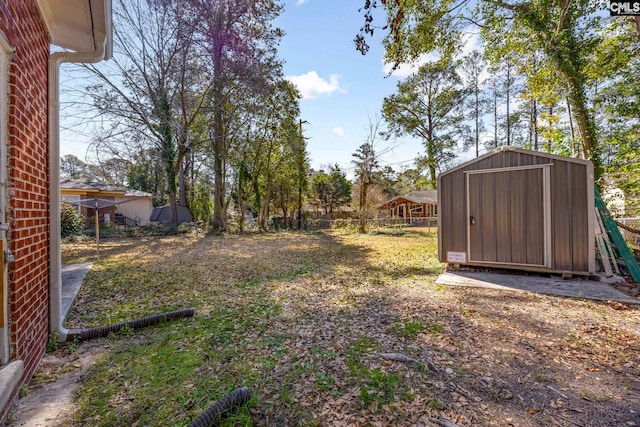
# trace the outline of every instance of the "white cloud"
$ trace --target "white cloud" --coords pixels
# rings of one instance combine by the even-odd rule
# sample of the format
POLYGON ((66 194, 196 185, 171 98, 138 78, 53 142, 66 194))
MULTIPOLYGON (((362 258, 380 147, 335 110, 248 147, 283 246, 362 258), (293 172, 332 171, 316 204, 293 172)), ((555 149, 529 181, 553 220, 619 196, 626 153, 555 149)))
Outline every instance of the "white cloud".
MULTIPOLYGON (((419 68, 421 66, 429 62, 433 62, 437 61, 440 57, 440 55, 436 53, 430 53, 426 54, 422 54, 417 60, 410 63, 402 63, 392 72, 391 76, 401 79, 405 78, 416 72, 419 68)), ((387 76, 392 68, 392 64, 388 63, 383 63, 383 71, 387 76)))
POLYGON ((297 0, 296 5, 301 5, 308 2, 310 0, 297 0))
MULTIPOLYGON (((457 58, 462 60, 466 56, 475 51, 482 51, 482 40, 479 33, 468 32, 463 38, 463 46, 460 53, 457 58)), ((480 84, 485 84, 492 75, 488 70, 488 64, 485 64, 485 66, 480 73, 478 77, 480 84)), ((464 79, 464 74, 460 67, 457 71, 460 76, 464 79)))
POLYGON ((314 99, 320 96, 331 94, 337 92, 345 92, 345 90, 340 87, 340 76, 336 74, 331 74, 328 80, 321 78, 316 71, 311 71, 298 76, 286 76, 285 78, 294 84, 302 94, 303 99, 314 99))
POLYGON ((464 43, 459 56, 461 58, 467 55, 475 50, 479 50, 482 45, 482 41, 479 33, 475 32, 470 33, 466 33, 463 39, 464 43))
POLYGON ((339 127, 335 127, 332 129, 332 133, 340 137, 344 137, 345 135, 345 131, 343 128, 339 127))
MULTIPOLYGON (((416 72, 420 66, 430 62, 434 62, 441 58, 437 52, 430 52, 432 53, 422 54, 417 60, 410 63, 403 63, 390 75, 392 76, 401 79, 405 78, 416 72)), ((468 32, 463 38, 463 47, 457 56, 458 60, 467 55, 474 50, 480 49, 482 45, 482 41, 478 32, 468 32)), ((392 68, 392 64, 387 63, 383 63, 383 72, 388 75, 392 68)))

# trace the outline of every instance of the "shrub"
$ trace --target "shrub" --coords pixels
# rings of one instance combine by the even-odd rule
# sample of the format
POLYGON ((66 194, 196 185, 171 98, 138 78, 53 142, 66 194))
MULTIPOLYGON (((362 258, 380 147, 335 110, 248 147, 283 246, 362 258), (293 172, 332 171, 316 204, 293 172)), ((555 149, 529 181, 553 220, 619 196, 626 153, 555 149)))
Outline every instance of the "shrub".
POLYGON ((340 229, 349 232, 357 232, 358 228, 358 224, 357 220, 347 219, 337 219, 333 221, 332 229, 340 229))
POLYGON ((63 202, 61 205, 61 237, 64 238, 80 235, 86 222, 76 207, 69 203, 63 202))

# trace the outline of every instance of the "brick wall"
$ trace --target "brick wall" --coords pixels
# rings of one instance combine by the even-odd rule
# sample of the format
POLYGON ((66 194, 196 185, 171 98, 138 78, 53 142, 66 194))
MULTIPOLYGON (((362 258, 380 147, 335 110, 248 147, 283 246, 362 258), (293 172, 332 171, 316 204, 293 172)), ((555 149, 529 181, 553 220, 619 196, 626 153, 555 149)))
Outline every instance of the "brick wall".
MULTIPOLYGON (((17 261, 9 267, 9 301, 10 351, 12 360, 23 359, 25 366, 24 382, 31 378, 45 350, 49 328, 48 249, 48 210, 47 77, 47 65, 49 50, 48 37, 34 0, 13 0, 5 3, 8 14, 0 10, 0 28, 16 53, 10 65, 8 130, 9 134, 8 160, 9 176, 9 220, 11 228, 9 235, 9 246, 17 261)), ((7 414, 0 412, 0 425, 7 414)))

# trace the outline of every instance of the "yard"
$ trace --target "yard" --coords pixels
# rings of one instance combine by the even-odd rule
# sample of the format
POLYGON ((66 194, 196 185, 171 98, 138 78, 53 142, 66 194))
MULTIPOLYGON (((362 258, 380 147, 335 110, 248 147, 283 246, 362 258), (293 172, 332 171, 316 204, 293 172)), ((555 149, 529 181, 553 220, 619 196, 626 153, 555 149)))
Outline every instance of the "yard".
MULTIPOLYGON (((523 293, 512 293, 483 289, 446 288, 432 284, 444 267, 437 261, 437 235, 418 229, 410 231, 364 235, 335 232, 173 237, 104 241, 100 260, 89 274, 68 321, 70 328, 101 326, 172 310, 194 306, 195 316, 136 331, 127 331, 93 342, 64 344, 51 353, 61 362, 54 367, 45 363, 31 385, 33 391, 70 372, 83 378, 72 417, 78 425, 104 426, 125 425, 150 426, 186 425, 230 390, 246 384, 252 392, 251 404, 228 420, 227 426, 508 426, 640 426, 640 318, 638 309, 614 310, 608 304, 523 293), (78 354, 95 356, 95 361, 85 372, 80 366, 78 354)), ((92 244, 65 244, 64 263, 93 261, 92 244)))

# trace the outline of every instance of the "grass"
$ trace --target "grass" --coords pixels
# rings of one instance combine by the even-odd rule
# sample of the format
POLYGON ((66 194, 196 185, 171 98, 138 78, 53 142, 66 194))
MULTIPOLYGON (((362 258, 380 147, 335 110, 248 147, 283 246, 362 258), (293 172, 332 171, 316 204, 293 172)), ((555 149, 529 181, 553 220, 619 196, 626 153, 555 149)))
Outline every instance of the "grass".
MULTIPOLYGON (((314 423, 310 408, 322 401, 324 396, 342 396, 354 387, 360 390, 362 408, 374 401, 386 405, 398 392, 399 376, 367 365, 366 357, 377 348, 375 340, 362 336, 345 348, 347 336, 311 343, 318 321, 326 327, 345 328, 349 316, 358 314, 370 301, 369 286, 377 286, 389 275, 420 274, 430 281, 442 268, 433 258, 435 235, 405 234, 405 241, 393 241, 383 260, 376 253, 380 248, 370 245, 371 240, 382 240, 384 236, 341 234, 303 234, 281 233, 276 235, 228 236, 186 236, 107 241, 102 250, 102 257, 87 278, 69 322, 73 326, 89 327, 119 322, 155 313, 191 306, 196 307, 196 317, 135 332, 128 331, 109 338, 109 347, 84 384, 79 399, 78 422, 96 425, 123 425, 137 422, 146 425, 185 424, 230 390, 246 384, 255 392, 254 409, 273 419, 292 413, 299 413, 299 422, 314 423), (353 363, 362 366, 356 375, 344 383, 345 367, 338 367, 344 354, 353 363), (309 390, 308 402, 300 398, 301 387, 309 390)), ((91 243, 65 244, 65 262, 83 262, 91 259, 91 243)))
MULTIPOLYGON (((494 377, 509 378, 511 367, 495 363, 510 346, 530 337, 536 344, 525 348, 541 348, 551 342, 570 347, 575 343, 563 340, 570 328, 554 324, 546 336, 541 332, 526 334, 526 329, 548 324, 537 320, 540 312, 546 323, 569 317, 552 315, 549 297, 526 296, 537 310, 517 311, 524 301, 505 299, 494 291, 474 291, 437 287, 432 284, 443 268, 436 258, 437 235, 420 229, 404 229, 401 234, 379 232, 362 235, 338 231, 318 233, 286 233, 212 236, 194 235, 108 240, 103 243, 101 258, 88 275, 68 322, 70 328, 100 326, 187 307, 196 307, 196 316, 107 337, 96 363, 83 380, 75 420, 78 425, 104 426, 121 425, 186 425, 230 391, 245 384, 252 391, 251 403, 223 422, 225 426, 301 425, 305 426, 345 424, 356 418, 361 425, 415 425, 421 416, 434 415, 482 424, 517 416, 517 411, 482 398, 483 409, 473 400, 461 405, 447 388, 453 379, 415 365, 382 360, 379 353, 401 353, 418 360, 430 359, 444 368, 451 366, 466 373, 455 381, 463 381, 466 392, 491 397, 491 390, 481 389, 494 377), (510 306, 508 316, 498 317, 505 304, 510 306)), ((64 263, 92 261, 92 243, 82 242, 64 244, 64 263)), ((579 326, 590 308, 575 302, 569 314, 579 326)), ((635 319, 630 321, 624 345, 637 346, 635 319)), ((510 363, 542 356, 522 353, 525 347, 517 346, 521 354, 510 363)), ((513 371, 519 381, 527 375, 513 371)), ((501 383, 496 395, 508 386, 501 383)))
POLYGON ((418 322, 413 321, 409 321, 399 325, 395 325, 389 330, 393 333, 399 337, 414 340, 416 339, 419 333, 425 330, 425 327, 418 322))

